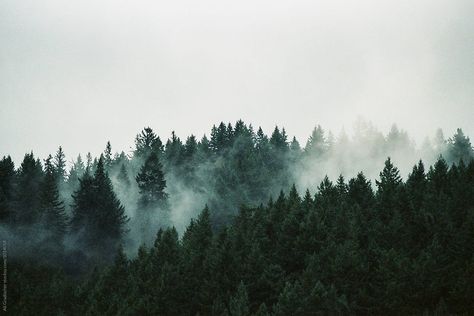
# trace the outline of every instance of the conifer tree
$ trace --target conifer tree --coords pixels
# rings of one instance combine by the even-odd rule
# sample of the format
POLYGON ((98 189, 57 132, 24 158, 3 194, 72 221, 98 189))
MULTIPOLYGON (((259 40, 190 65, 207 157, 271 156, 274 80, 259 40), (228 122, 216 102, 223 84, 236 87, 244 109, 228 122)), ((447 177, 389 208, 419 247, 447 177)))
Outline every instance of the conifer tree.
POLYGON ((401 178, 399 174, 399 170, 393 165, 390 158, 385 161, 385 165, 383 170, 380 174, 380 180, 376 180, 376 184, 378 188, 377 193, 377 198, 379 206, 381 210, 381 215, 386 224, 395 209, 399 207, 399 193, 401 186, 401 178))
POLYGON ((469 161, 474 158, 474 151, 469 138, 464 135, 462 129, 458 128, 453 138, 449 140, 449 158, 450 162, 458 164, 460 160, 463 160, 465 163, 469 161))
MULTIPOLYGON (((101 155, 94 175, 92 178, 87 171, 80 181, 80 186, 78 190, 74 195, 73 216, 71 221, 71 225, 73 233, 78 234, 77 238, 82 245, 95 249, 115 250, 126 230, 125 225, 128 220, 123 207, 113 191, 112 184, 105 170, 103 156, 101 155)), ((111 257, 112 253, 106 251, 103 255, 111 257)))
MULTIPOLYGON (((210 147, 214 153, 222 153, 227 147, 229 143, 229 135, 228 130, 223 122, 221 122, 218 127, 214 125, 211 131, 210 147)), ((232 127, 230 127, 230 131, 232 131, 232 127)))
POLYGON ((92 171, 93 165, 93 160, 92 156, 90 152, 88 152, 86 156, 86 169, 89 169, 89 171, 92 171))
POLYGON ((320 125, 319 125, 314 128, 314 129, 311 136, 309 138, 305 147, 305 153, 314 157, 320 157, 326 152, 327 148, 326 140, 324 135, 324 131, 320 125))
POLYGON ((206 135, 204 135, 199 142, 197 147, 198 161, 202 163, 202 162, 206 161, 212 157, 212 150, 209 139, 208 139, 206 135))
POLYGON ((193 157, 197 151, 198 149, 198 145, 196 139, 196 138, 193 134, 186 139, 186 140, 184 152, 184 156, 187 162, 189 163, 191 162, 193 157))
POLYGON ((184 157, 184 152, 185 148, 182 143, 179 137, 178 138, 173 130, 171 138, 167 140, 165 147, 165 160, 169 168, 177 168, 181 167, 184 157))
POLYGON ((162 164, 160 162, 157 154, 153 152, 148 157, 136 177, 136 181, 140 192, 139 206, 144 208, 162 206, 166 206, 167 193, 165 192, 166 186, 166 181, 164 176, 162 164))
POLYGON ((112 161, 112 149, 110 141, 107 141, 106 147, 104 151, 104 165, 106 169, 109 169, 111 167, 112 161))
POLYGON ((283 128, 281 133, 277 125, 273 132, 269 141, 272 146, 274 150, 283 151, 287 150, 288 148, 287 137, 286 132, 284 128, 283 128))
POLYGON ((78 183, 79 178, 83 176, 84 173, 86 168, 82 159, 81 155, 79 154, 76 160, 71 167, 71 168, 69 172, 67 182, 69 187, 71 188, 75 188, 78 183))
POLYGON ((45 161, 45 175, 41 186, 40 201, 40 210, 42 219, 42 223, 51 234, 51 241, 61 242, 66 232, 67 218, 63 201, 60 200, 56 179, 55 168, 52 161, 53 157, 50 155, 45 161))
POLYGON ((54 163, 55 171, 57 179, 59 185, 62 186, 66 178, 66 161, 65 154, 61 146, 60 146, 57 151, 54 157, 54 163))
POLYGON ((42 181, 43 175, 41 162, 37 159, 35 160, 33 153, 26 154, 20 166, 18 174, 18 188, 15 195, 15 204, 13 209, 15 213, 14 218, 15 223, 19 225, 27 225, 36 223, 40 220, 39 205, 39 199, 40 185, 42 181))
POLYGON ((9 220, 12 205, 11 205, 13 197, 15 176, 16 174, 14 164, 10 156, 4 156, 0 161, 0 223, 7 223, 9 220))
POLYGON ((187 285, 184 295, 189 299, 189 311, 191 314, 195 314, 201 309, 199 303, 200 291, 198 290, 201 286, 202 280, 204 280, 205 273, 204 266, 206 257, 211 244, 213 236, 210 219, 210 212, 207 205, 196 220, 192 220, 183 235, 182 240, 183 255, 187 258, 182 263, 183 272, 187 285))
POLYGON ((136 135, 135 144, 134 156, 143 160, 146 160, 151 153, 155 153, 156 155, 160 155, 162 151, 163 147, 162 143, 159 137, 153 131, 150 127, 147 127, 142 130, 140 134, 136 135))

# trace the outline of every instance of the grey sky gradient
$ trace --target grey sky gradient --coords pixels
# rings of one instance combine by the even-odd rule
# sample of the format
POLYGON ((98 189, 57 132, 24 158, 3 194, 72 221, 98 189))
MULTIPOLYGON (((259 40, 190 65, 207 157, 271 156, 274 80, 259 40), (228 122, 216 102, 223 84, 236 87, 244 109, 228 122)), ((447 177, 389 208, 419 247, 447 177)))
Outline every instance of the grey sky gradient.
POLYGON ((419 141, 441 127, 449 137, 458 126, 474 137, 474 0, 383 1, 379 0, 337 1, 265 1, 245 0, 125 1, 1 0, 0 6, 0 156, 10 153, 17 163, 25 152, 32 150, 43 158, 62 144, 69 159, 88 150, 97 155, 110 139, 114 150, 129 149, 136 134, 145 126, 153 127, 163 139, 168 137, 173 129, 182 138, 192 133, 201 136, 215 123, 243 119, 270 132, 276 124, 285 127, 291 136, 296 135, 303 145, 316 123, 337 132, 344 126, 348 131, 359 115, 369 120, 385 132, 394 121, 419 141))

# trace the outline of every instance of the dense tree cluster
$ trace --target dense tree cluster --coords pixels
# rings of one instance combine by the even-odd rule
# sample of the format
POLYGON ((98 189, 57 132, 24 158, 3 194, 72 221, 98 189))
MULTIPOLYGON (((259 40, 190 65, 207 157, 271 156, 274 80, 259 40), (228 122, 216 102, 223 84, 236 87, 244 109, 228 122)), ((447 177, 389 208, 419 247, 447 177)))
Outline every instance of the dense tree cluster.
POLYGON ((425 144, 425 149, 440 157, 427 170, 420 159, 405 181, 390 157, 372 186, 372 178, 361 172, 347 181, 341 174, 334 182, 324 177, 313 196, 308 189, 302 197, 294 184, 302 171, 316 164, 324 165, 330 159, 338 159, 341 170, 348 166, 346 157, 386 157, 403 149, 415 152, 406 133, 394 127, 386 137, 369 129, 360 130, 351 141, 343 134, 336 140, 318 125, 303 149, 295 138, 289 141, 285 130, 277 127, 270 136, 239 121, 234 126, 222 123, 213 127, 209 139, 205 136, 199 141, 192 135, 182 142, 174 132, 164 145, 150 127, 136 136, 133 154, 113 153, 110 141, 99 158, 79 156, 67 172, 63 148, 42 162, 29 152, 17 170, 9 156, 0 159, 0 214, 2 238, 9 242, 10 265, 9 310, 17 314, 117 315, 274 315, 430 313, 466 313, 473 310, 474 284, 474 157, 472 144, 460 129, 448 140, 439 132, 434 144, 425 144), (207 205, 180 235, 172 225, 176 187, 200 194, 207 205), (366 144, 363 150, 346 151, 366 144))

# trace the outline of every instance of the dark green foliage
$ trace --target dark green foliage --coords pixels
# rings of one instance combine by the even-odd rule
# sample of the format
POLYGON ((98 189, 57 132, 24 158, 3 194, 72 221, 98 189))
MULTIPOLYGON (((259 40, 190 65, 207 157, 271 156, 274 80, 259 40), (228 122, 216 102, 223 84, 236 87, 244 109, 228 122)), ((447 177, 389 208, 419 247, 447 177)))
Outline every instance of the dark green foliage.
POLYGON ((15 173, 15 169, 14 164, 10 156, 6 156, 8 157, 3 157, 0 161, 0 223, 8 223, 12 210, 12 202, 14 190, 15 173))
POLYGON ((450 139, 448 143, 449 149, 449 158, 450 162, 457 163, 461 161, 467 162, 474 158, 474 151, 469 138, 465 136, 462 130, 458 128, 454 136, 450 139))
POLYGON ((238 287, 236 292, 235 295, 230 298, 229 307, 229 315, 232 316, 244 316, 249 315, 249 303, 248 296, 245 285, 241 282, 238 287))
POLYGON ((185 148, 180 139, 176 135, 174 131, 172 133, 171 139, 168 140, 165 146, 165 159, 168 164, 168 168, 175 168, 180 169, 184 161, 185 148))
POLYGON ((61 146, 60 146, 54 157, 54 162, 55 172, 57 179, 59 185, 62 185, 66 178, 66 160, 64 152, 61 146))
POLYGON ((14 196, 13 218, 12 218, 14 225, 29 225, 37 223, 40 219, 39 206, 39 197, 40 187, 43 177, 42 165, 39 159, 35 159, 33 153, 26 154, 18 172, 18 177, 15 198, 14 196))
POLYGON ((122 238, 125 231, 125 225, 128 220, 123 207, 113 191, 112 184, 107 174, 104 169, 104 163, 102 155, 98 162, 96 170, 93 177, 87 172, 80 181, 80 188, 74 195, 73 216, 71 222, 71 229, 78 241, 79 245, 86 247, 93 252, 103 253, 106 257, 111 255, 110 251, 115 248, 122 238))
POLYGON ((140 192, 140 198, 139 205, 145 209, 151 206, 163 206, 167 197, 165 190, 166 186, 166 181, 164 177, 163 168, 156 153, 152 152, 145 161, 138 174, 136 177, 136 181, 140 192))
POLYGON ((86 168, 82 159, 81 155, 78 155, 77 159, 76 160, 71 167, 68 177, 67 181, 68 187, 74 189, 71 191, 75 191, 79 183, 79 178, 81 178, 85 172, 86 168))
MULTIPOLYGON (((57 315, 317 315, 470 314, 474 308, 474 162, 469 141, 460 130, 448 143, 440 133, 436 145, 447 150, 430 168, 418 161, 404 183, 397 167, 388 158, 374 188, 363 172, 352 178, 323 178, 314 195, 308 190, 299 192, 293 182, 292 167, 314 158, 321 163, 335 152, 333 137, 318 126, 303 150, 295 138, 289 143, 285 130, 276 127, 270 138, 259 128, 255 134, 252 126, 238 120, 234 126, 222 123, 212 129, 210 140, 204 137, 199 141, 192 135, 183 143, 173 132, 164 149, 158 136, 148 127, 137 136, 134 155, 130 158, 124 153, 112 155, 110 143, 106 148, 105 155, 96 160, 89 154, 85 167, 80 156, 72 167, 66 182, 66 192, 74 188, 70 229, 66 229, 66 210, 58 191, 61 184, 61 159, 47 158, 44 171, 38 159, 29 153, 17 171, 8 156, 0 160, 0 213, 2 221, 2 238, 8 240, 13 259, 9 264, 9 311, 14 314, 57 315), (182 235, 153 211, 160 209, 173 212, 176 179, 188 190, 199 193, 208 204, 196 219, 192 219, 182 235), (124 209, 114 192, 109 173, 120 197, 126 197, 127 206, 136 204, 133 221, 142 220, 136 234, 147 233, 138 250, 130 241, 124 209), (40 242, 27 242, 30 236, 41 236, 40 242)), ((367 149, 372 155, 393 152, 410 145, 406 133, 393 127, 387 138, 367 131, 356 137, 373 137, 379 145, 367 149)))
POLYGON ((155 134, 151 128, 147 127, 141 133, 137 135, 135 141, 135 145, 134 156, 140 159, 144 160, 152 153, 159 155, 162 150, 162 143, 159 137, 155 134))
POLYGON ((105 148, 103 156, 104 156, 104 163, 105 167, 107 170, 111 167, 112 161, 112 149, 110 141, 108 141, 105 148))
POLYGON ((67 218, 65 211, 64 203, 60 200, 57 182, 56 180, 55 169, 52 163, 52 158, 51 155, 45 160, 45 174, 42 186, 41 185, 40 202, 40 210, 42 219, 41 222, 51 234, 51 241, 57 243, 61 243, 66 231, 67 218))

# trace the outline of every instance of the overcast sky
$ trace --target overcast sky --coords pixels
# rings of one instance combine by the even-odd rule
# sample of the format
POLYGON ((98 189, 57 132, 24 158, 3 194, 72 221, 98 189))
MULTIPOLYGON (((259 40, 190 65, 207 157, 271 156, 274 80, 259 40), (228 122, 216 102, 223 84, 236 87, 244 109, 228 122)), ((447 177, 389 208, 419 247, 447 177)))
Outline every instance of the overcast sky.
POLYGON ((242 119, 269 132, 277 125, 285 126, 291 136, 296 135, 303 144, 316 123, 337 132, 344 126, 348 131, 359 115, 372 121, 384 132, 395 122, 419 140, 441 127, 449 137, 460 126, 470 135, 474 137, 474 0, 445 0, 395 1, 367 0, 347 1, 207 0, 171 1, 141 0, 127 1, 1 0, 0 5, 0 156, 10 154, 18 162, 25 152, 32 150, 43 158, 62 144, 69 158, 88 151, 98 154, 110 139, 114 150, 128 150, 133 144, 134 137, 145 125, 154 128, 162 138, 169 136, 173 129, 182 138, 192 133, 201 136, 215 123, 242 119))

